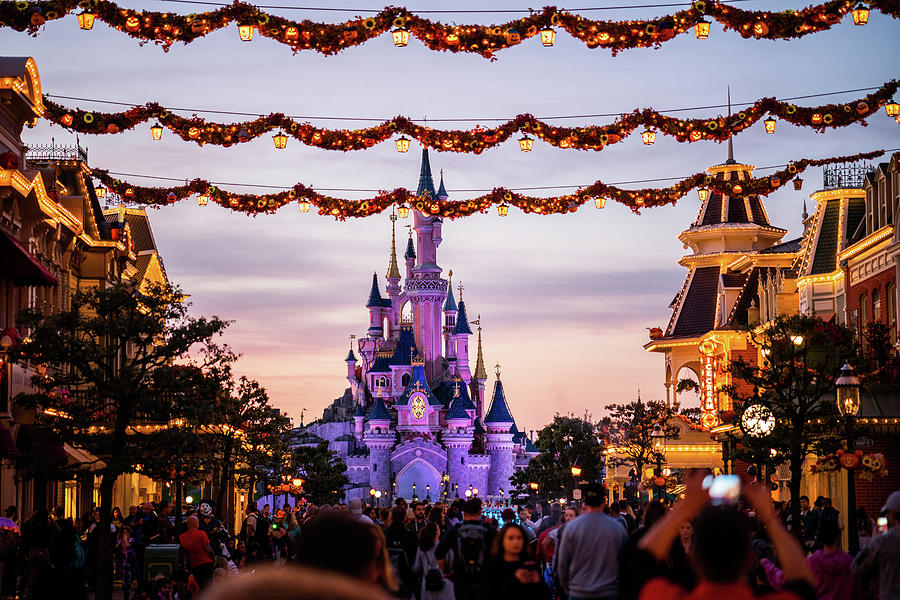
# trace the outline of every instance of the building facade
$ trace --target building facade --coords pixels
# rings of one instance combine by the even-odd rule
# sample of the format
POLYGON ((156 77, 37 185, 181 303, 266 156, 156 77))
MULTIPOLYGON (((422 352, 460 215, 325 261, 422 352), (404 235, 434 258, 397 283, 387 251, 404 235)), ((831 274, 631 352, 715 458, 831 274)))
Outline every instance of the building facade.
MULTIPOLYGON (((465 497, 469 492, 496 499, 508 497, 512 472, 525 466, 536 450, 529 438, 518 430, 509 408, 498 366, 487 410, 486 385, 488 377, 484 362, 480 319, 471 321, 461 285, 454 291, 451 270, 445 280, 436 253, 442 241, 442 219, 411 209, 413 223, 405 249, 403 277, 397 257, 396 215, 392 215, 392 240, 385 287, 380 286, 378 274, 373 274, 367 304, 369 322, 365 335, 358 338, 345 359, 348 389, 324 411, 323 418, 300 431, 299 443, 313 445, 324 439, 347 462, 351 484, 346 497, 368 497, 371 490, 381 491, 385 498, 430 499, 465 497), (478 326, 474 369, 470 364, 470 338, 474 335, 473 326, 478 326)), ((423 150, 417 195, 443 199, 448 197, 442 177, 435 190, 427 148, 423 150)))

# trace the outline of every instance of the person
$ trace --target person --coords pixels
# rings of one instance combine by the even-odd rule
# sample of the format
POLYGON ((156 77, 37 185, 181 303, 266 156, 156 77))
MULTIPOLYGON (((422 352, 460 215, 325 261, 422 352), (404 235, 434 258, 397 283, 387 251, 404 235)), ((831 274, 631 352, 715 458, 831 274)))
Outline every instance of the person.
POLYGON ((190 515, 185 521, 187 530, 179 536, 179 563, 187 566, 202 591, 212 579, 214 553, 211 547, 209 538, 205 532, 201 530, 199 518, 195 515, 190 515))
POLYGON ((124 524, 124 518, 121 509, 117 506, 113 508, 112 515, 112 522, 118 531, 124 524))
POLYGON ((872 539, 865 548, 856 557, 852 565, 853 572, 861 582, 865 583, 874 578, 878 577, 879 596, 880 600, 900 600, 900 490, 891 493, 881 511, 887 519, 889 528, 887 532, 872 539))
POLYGON ((451 528, 441 540, 435 552, 441 569, 444 573, 448 572, 446 557, 452 549, 454 556, 454 562, 452 576, 455 598, 459 600, 479 599, 483 598, 484 568, 494 533, 482 520, 482 501, 475 496, 463 503, 463 520, 451 528))
POLYGON ((549 598, 549 590, 539 575, 537 563, 530 554, 526 542, 526 533, 522 526, 513 522, 506 522, 494 539, 489 560, 485 569, 485 598, 504 600, 541 600, 549 598))
POLYGON ((166 501, 159 502, 158 519, 156 530, 156 538, 147 541, 151 544, 170 544, 174 543, 175 537, 175 530, 173 521, 170 518, 173 508, 171 504, 166 501))
POLYGON ((413 518, 409 520, 407 527, 413 534, 417 534, 425 525, 426 507, 424 503, 416 501, 409 506, 413 512, 413 518))
POLYGON ((557 576, 562 589, 572 599, 616 598, 619 594, 618 581, 618 555, 625 542, 627 535, 625 530, 621 525, 605 514, 605 490, 597 484, 590 484, 582 490, 584 505, 582 514, 567 524, 559 543, 555 560, 557 576))
POLYGON ((406 525, 406 509, 403 505, 397 504, 391 510, 390 523, 385 532, 387 550, 389 559, 399 581, 399 593, 408 595, 413 589, 413 580, 412 567, 416 551, 416 536, 406 525))
POLYGON ((539 536, 545 531, 559 526, 561 519, 562 509, 560 505, 555 503, 551 505, 547 501, 540 503, 543 508, 543 516, 534 532, 539 536))
POLYGON ((135 542, 130 527, 123 525, 118 531, 117 539, 115 547, 116 567, 117 578, 121 581, 124 600, 128 600, 132 585, 136 577, 136 566, 137 558, 135 548, 135 542))
POLYGON ((27 560, 27 582, 26 593, 28 598, 44 598, 50 591, 48 577, 51 568, 50 559, 51 538, 54 532, 58 530, 58 526, 50 517, 49 510, 42 508, 34 512, 25 522, 22 526, 22 547, 27 560))
POLYGON ((375 540, 374 561, 376 576, 375 582, 385 591, 391 593, 400 594, 400 586, 391 563, 387 550, 387 542, 383 529, 370 523, 368 530, 375 540))
POLYGON ((390 600, 390 596, 382 589, 371 583, 362 582, 357 579, 298 566, 288 568, 264 567, 253 574, 245 576, 227 578, 222 585, 214 587, 203 600, 245 600, 249 598, 255 600, 390 600))
POLYGON ((377 585, 380 573, 376 560, 378 553, 377 539, 373 527, 352 518, 347 514, 336 509, 321 512, 306 522, 297 554, 297 562, 303 565, 342 574, 355 579, 377 585))
POLYGON ((856 515, 860 549, 864 549, 871 540, 875 527, 875 523, 868 515, 864 506, 858 506, 856 515))
POLYGON ((258 508, 255 502, 250 502, 247 508, 247 515, 243 521, 239 535, 241 540, 248 544, 256 538, 258 523, 258 515, 257 517, 258 508))
MULTIPOLYGON (((691 591, 663 577, 654 577, 643 586, 638 600, 702 600, 714 598, 746 599, 754 597, 747 581, 752 564, 748 517, 733 506, 710 506, 709 493, 702 488, 703 473, 694 473, 687 477, 685 499, 679 503, 644 535, 637 546, 644 552, 638 557, 649 571, 657 569, 666 558, 684 520, 693 519, 694 535, 692 547, 692 560, 697 567, 700 583, 691 591)), ((754 508, 760 521, 766 528, 782 563, 785 581, 784 591, 764 596, 771 600, 800 600, 814 597, 814 578, 805 560, 801 546, 784 528, 774 515, 768 490, 757 485, 744 489, 745 497, 754 508)))
POLYGON ((625 528, 627 533, 630 534, 634 532, 637 528, 637 522, 631 512, 627 500, 621 498, 615 505, 617 508, 617 513, 616 520, 620 522, 625 528))
POLYGON ((619 553, 619 577, 620 599, 625 600, 636 600, 641 588, 651 575, 641 568, 637 559, 639 541, 655 523, 664 517, 667 511, 663 504, 659 502, 651 502, 644 508, 640 525, 627 539, 619 553))
POLYGON ((578 509, 573 506, 567 506, 563 514, 560 526, 546 531, 546 537, 541 543, 541 556, 546 558, 549 557, 549 561, 554 565, 552 571, 555 572, 555 552, 559 545, 559 541, 565 529, 566 524, 574 520, 578 515, 578 509))
POLYGON ((428 522, 419 533, 418 540, 418 547, 412 570, 417 582, 418 600, 449 600, 454 599, 453 584, 444 577, 435 555, 435 550, 440 534, 438 526, 433 522, 428 522))
MULTIPOLYGON (((852 556, 840 549, 839 544, 841 532, 837 522, 824 518, 818 525, 818 541, 824 547, 806 558, 807 562, 817 582, 816 595, 817 600, 852 600, 857 594, 857 586, 851 570, 852 556)), ((769 583, 777 590, 782 589, 784 584, 784 573, 770 560, 762 559, 761 563, 769 583)))
POLYGON ((375 523, 367 516, 363 514, 363 503, 359 498, 350 499, 348 506, 350 515, 357 520, 370 525, 375 523))

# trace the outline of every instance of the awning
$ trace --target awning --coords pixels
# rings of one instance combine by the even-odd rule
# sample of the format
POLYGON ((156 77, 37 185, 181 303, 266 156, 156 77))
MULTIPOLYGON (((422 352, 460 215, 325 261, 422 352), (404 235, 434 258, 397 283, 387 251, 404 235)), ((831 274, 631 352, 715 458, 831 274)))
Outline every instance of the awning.
POLYGON ((0 264, 0 276, 11 277, 18 285, 53 286, 58 284, 57 278, 51 273, 14 237, 4 230, 0 229, 0 254, 5 258, 0 264))
POLYGON ((82 466, 89 471, 96 471, 105 467, 105 464, 89 453, 71 446, 67 443, 63 443, 63 448, 66 452, 69 464, 75 466, 82 466))

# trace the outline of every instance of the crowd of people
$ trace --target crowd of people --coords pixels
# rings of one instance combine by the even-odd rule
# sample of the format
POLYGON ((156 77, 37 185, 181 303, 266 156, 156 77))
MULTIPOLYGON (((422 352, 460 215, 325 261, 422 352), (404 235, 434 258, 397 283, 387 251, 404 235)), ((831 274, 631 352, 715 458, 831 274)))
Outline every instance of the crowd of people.
MULTIPOLYGON (((888 526, 880 527, 860 512, 861 551, 854 557, 840 548, 843 519, 825 498, 801 500, 801 528, 792 527, 789 506, 771 500, 767 489, 747 487, 736 504, 712 504, 698 477, 688 478, 685 498, 675 501, 618 501, 608 505, 603 487, 586 486, 580 507, 546 503, 503 510, 498 519, 488 517, 479 497, 451 502, 408 502, 400 497, 389 507, 370 506, 357 499, 333 506, 250 506, 238 532, 228 533, 205 501, 176 528, 168 504, 133 506, 126 517, 116 510, 109 533, 114 541, 116 575, 125 596, 153 600, 229 600, 233 598, 401 598, 409 600, 681 600, 733 600, 762 596, 777 600, 900 600, 900 490, 889 497, 881 512, 888 526), (177 563, 171 576, 153 577, 140 571, 148 544, 178 543, 177 563)), ((1 540, 3 595, 19 590, 19 597, 85 597, 96 562, 99 515, 95 510, 87 521, 39 511, 22 524, 20 540, 13 551, 1 540)))

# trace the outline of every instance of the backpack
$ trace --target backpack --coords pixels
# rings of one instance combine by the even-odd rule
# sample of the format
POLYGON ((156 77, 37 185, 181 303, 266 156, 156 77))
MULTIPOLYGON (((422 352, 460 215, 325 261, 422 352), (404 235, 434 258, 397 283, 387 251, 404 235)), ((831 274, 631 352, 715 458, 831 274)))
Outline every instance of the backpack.
POLYGON ((400 540, 389 541, 387 550, 390 562, 396 574, 404 585, 409 582, 411 573, 411 568, 409 564, 409 560, 400 540))
POLYGON ((484 526, 479 523, 463 523, 458 526, 456 555, 457 567, 458 572, 466 577, 476 578, 481 575, 487 554, 486 531, 484 526))

